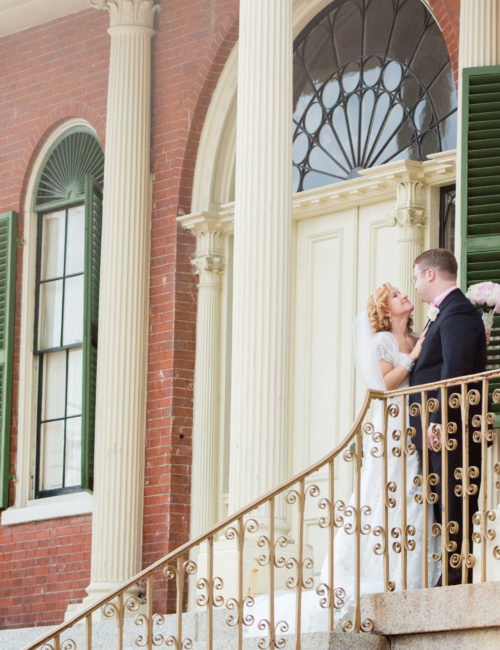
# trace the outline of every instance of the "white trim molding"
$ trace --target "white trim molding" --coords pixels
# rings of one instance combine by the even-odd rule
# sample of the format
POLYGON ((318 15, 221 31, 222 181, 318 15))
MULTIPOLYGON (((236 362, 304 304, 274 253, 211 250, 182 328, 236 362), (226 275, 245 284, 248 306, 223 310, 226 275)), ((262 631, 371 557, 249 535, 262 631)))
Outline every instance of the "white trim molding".
MULTIPOLYGON (((397 189, 400 184, 405 182, 420 183, 425 186, 440 187, 455 183, 456 179, 456 150, 451 150, 430 155, 426 161, 401 160, 360 171, 360 177, 334 184, 297 193, 292 196, 292 219, 297 222, 350 207, 365 205, 387 199, 396 199, 397 189)), ((178 217, 178 222, 184 227, 192 230, 206 219, 208 214, 212 220, 217 219, 218 227, 226 233, 231 233, 234 229, 234 202, 229 202, 220 206, 218 210, 209 213, 203 211, 195 212, 178 217)))
POLYGON ((27 501, 27 506, 20 508, 13 507, 3 511, 1 515, 1 524, 5 526, 52 519, 58 519, 67 517, 88 514, 92 514, 93 510, 93 496, 89 493, 83 491, 76 493, 27 501))

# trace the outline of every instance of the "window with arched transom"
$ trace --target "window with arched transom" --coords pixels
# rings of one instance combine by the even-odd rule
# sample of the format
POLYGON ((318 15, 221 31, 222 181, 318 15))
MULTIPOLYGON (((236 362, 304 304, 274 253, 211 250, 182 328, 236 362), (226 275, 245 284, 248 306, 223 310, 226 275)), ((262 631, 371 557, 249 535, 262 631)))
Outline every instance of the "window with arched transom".
POLYGON ((308 24, 295 40, 294 59, 293 191, 302 191, 356 177, 360 170, 401 159, 424 160, 429 154, 454 148, 456 144, 456 118, 457 100, 452 68, 443 36, 431 14, 420 0, 334 0, 308 24))

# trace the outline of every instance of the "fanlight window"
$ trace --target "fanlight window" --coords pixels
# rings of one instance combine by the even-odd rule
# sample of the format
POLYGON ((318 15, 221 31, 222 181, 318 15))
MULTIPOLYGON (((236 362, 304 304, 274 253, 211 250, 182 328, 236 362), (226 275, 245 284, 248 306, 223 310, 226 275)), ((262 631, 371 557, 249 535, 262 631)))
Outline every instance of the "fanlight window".
POLYGON ((293 146, 293 190, 300 191, 348 179, 358 175, 359 170, 400 159, 424 160, 431 153, 454 148, 456 141, 456 90, 446 45, 439 28, 421 0, 335 0, 309 24, 297 38, 294 47, 294 123, 293 146))

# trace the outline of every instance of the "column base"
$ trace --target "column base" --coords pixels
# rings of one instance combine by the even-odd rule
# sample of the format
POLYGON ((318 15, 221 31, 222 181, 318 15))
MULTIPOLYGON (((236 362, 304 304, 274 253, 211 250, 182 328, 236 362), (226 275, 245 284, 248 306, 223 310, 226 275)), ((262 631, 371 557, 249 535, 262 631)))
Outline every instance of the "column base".
MULTIPOLYGON (((112 592, 120 588, 123 582, 106 582, 102 583, 91 583, 86 590, 88 595, 79 603, 70 603, 66 609, 64 621, 67 621, 112 592)), ((138 584, 129 588, 124 594, 124 616, 127 618, 132 618, 141 613, 146 613, 146 606, 142 601, 141 595, 142 589, 138 584), (127 607, 127 601, 129 599, 129 603, 132 607, 127 607)), ((93 621, 108 620, 113 616, 106 616, 103 612, 103 608, 101 607, 93 613, 92 617, 93 621)), ((117 600, 113 599, 113 604, 117 605, 117 600)))
MULTIPOLYGON (((234 541, 221 539, 214 543, 213 576, 222 579, 221 589, 214 589, 214 597, 222 596, 225 603, 229 598, 238 598, 238 579, 239 553, 234 541)), ((243 597, 249 596, 254 597, 260 594, 269 593, 269 574, 270 568, 268 564, 261 566, 257 561, 257 557, 268 556, 269 548, 267 544, 260 546, 256 537, 255 539, 245 539, 243 554, 243 597)), ((287 589, 287 581, 296 578, 297 572, 296 563, 292 561, 298 557, 298 546, 295 542, 290 540, 284 548, 276 544, 276 553, 277 559, 284 558, 283 568, 274 568, 274 586, 275 590, 287 589), (287 569, 286 564, 292 560, 291 566, 287 569)), ((208 576, 208 562, 207 547, 204 543, 198 552, 196 582, 208 576)), ((311 545, 304 545, 304 560, 309 559, 308 566, 303 567, 303 581, 314 578, 312 562, 313 552, 311 545)), ((196 600, 206 591, 196 589, 196 600)))

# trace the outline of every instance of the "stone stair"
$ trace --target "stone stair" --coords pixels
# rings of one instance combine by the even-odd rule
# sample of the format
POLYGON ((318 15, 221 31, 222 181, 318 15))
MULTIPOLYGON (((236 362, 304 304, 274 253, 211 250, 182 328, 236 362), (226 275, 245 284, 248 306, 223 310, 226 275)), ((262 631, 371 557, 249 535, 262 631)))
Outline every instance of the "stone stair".
MULTIPOLYGON (((375 623, 372 633, 353 634, 340 632, 302 634, 301 650, 326 650, 331 648, 342 650, 421 650, 433 649, 446 650, 500 650, 500 581, 482 584, 466 585, 371 595, 362 597, 363 618, 371 618, 375 623)), ((45 632, 49 628, 28 628, 12 630, 0 630, 0 650, 20 650, 45 632)), ((183 635, 193 639, 193 650, 203 650, 206 646, 204 635, 206 613, 200 612, 187 612, 183 617, 183 635)), ((214 650, 235 650, 237 646, 236 630, 225 625, 226 611, 214 611, 214 650)), ((111 620, 93 622, 94 640, 93 650, 114 650, 116 646, 116 624, 111 620)), ((128 639, 123 650, 135 649, 134 640, 143 629, 135 625, 132 619, 126 619, 124 638, 128 639)), ((85 648, 84 626, 80 624, 74 628, 71 637, 76 643, 76 648, 85 648)), ((164 625, 155 629, 166 636, 175 631, 175 616, 166 616, 164 625)), ((244 642, 245 650, 257 648, 258 638, 247 638, 244 642)), ((294 636, 287 636, 286 648, 294 649, 294 636)))
POLYGON ((449 650, 500 650, 500 582, 490 582, 410 591, 370 595, 362 598, 363 614, 375 621, 374 632, 386 638, 392 650, 425 650, 430 649, 449 650))
MULTIPOLYGON (((319 633, 302 634, 302 650, 320 650, 334 648, 349 650, 388 650, 389 646, 383 636, 367 634, 358 635, 347 633, 319 633)), ((49 630, 50 628, 39 627, 11 630, 0 630, 0 650, 20 650, 49 630)), ((184 636, 189 636, 193 641, 193 650, 203 650, 207 647, 204 638, 205 613, 188 613, 183 616, 184 636)), ((113 621, 95 621, 93 625, 93 650, 116 650, 116 626, 113 621)), ((236 630, 223 624, 226 613, 216 612, 214 618, 217 631, 214 637, 214 650, 235 650, 237 646, 236 630)), ((142 632, 130 619, 125 622, 124 638, 128 640, 124 645, 124 650, 137 650, 138 646, 134 645, 134 639, 142 632)), ((73 633, 66 635, 75 641, 77 650, 85 648, 85 636, 83 624, 73 628, 73 633)), ((258 648, 258 638, 245 638, 244 643, 244 650, 252 650, 258 648)), ((169 616, 163 629, 156 628, 160 633, 166 630, 173 632, 175 628, 175 617, 169 616)), ((285 648, 295 648, 295 636, 288 636, 285 648)))

